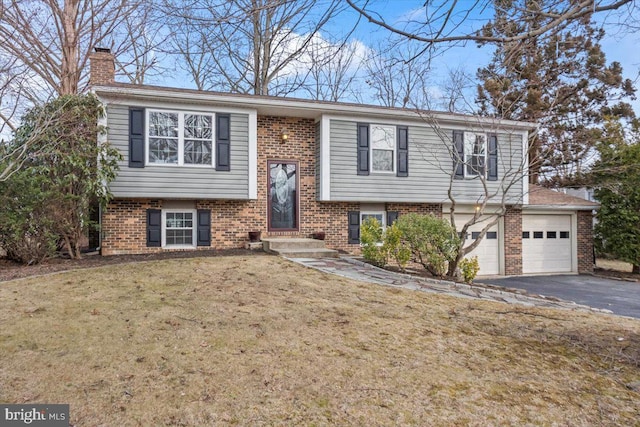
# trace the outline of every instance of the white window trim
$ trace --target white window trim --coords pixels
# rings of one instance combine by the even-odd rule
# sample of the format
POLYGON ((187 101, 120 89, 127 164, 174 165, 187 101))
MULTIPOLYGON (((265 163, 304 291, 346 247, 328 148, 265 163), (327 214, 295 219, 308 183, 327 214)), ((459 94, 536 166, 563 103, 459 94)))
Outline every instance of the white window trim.
POLYGON ((160 109, 154 108, 152 109, 148 108, 145 111, 145 166, 174 167, 215 168, 216 136, 216 114, 212 112, 179 110, 160 109), (150 153, 149 146, 150 134, 149 136, 150 114, 154 112, 167 113, 173 113, 178 114, 178 163, 159 163, 151 162, 149 158, 150 153), (211 164, 198 164, 184 163, 184 118, 187 114, 210 116, 212 120, 211 159, 211 164))
POLYGON ((395 125, 379 123, 369 123, 369 156, 370 162, 369 169, 371 174, 396 174, 397 160, 397 126, 395 125), (374 151, 372 134, 374 126, 378 126, 387 127, 393 128, 393 133, 394 137, 393 142, 393 150, 384 150, 387 151, 393 151, 392 164, 392 171, 385 171, 375 170, 373 166, 373 151, 374 151))
MULTIPOLYGON (((360 225, 361 227, 364 221, 363 216, 366 215, 382 215, 382 219, 381 224, 383 231, 386 229, 387 212, 385 211, 360 211, 360 225)), ((382 246, 383 242, 379 242, 375 245, 379 246, 382 246)), ((362 243, 359 244, 362 245, 362 243)))
POLYGON ((162 219, 161 223, 162 235, 162 248, 175 249, 194 249, 197 245, 197 226, 198 228, 197 219, 197 210, 193 209, 162 209, 162 219), (167 245, 166 240, 167 231, 166 222, 166 213, 192 213, 193 222, 192 237, 192 245, 167 245))
POLYGON ((386 227, 386 216, 387 212, 385 211, 360 211, 360 224, 362 225, 364 221, 363 218, 364 215, 381 215, 382 219, 381 224, 383 229, 387 228, 386 227))
POLYGON ((464 178, 473 179, 482 176, 487 177, 488 169, 488 134, 483 132, 463 131, 463 152, 464 178), (466 149, 467 147, 466 141, 467 135, 471 135, 475 136, 480 135, 484 136, 484 170, 482 174, 478 173, 469 173, 468 169, 471 165, 472 157, 482 157, 477 155, 472 154, 468 154, 466 149))

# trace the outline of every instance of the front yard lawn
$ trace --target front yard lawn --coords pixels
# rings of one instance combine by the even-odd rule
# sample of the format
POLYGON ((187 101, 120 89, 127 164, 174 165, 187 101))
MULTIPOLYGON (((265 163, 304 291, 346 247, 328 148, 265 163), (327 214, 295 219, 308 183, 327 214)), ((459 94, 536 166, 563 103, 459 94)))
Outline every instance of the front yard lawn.
POLYGON ((104 267, 0 283, 0 401, 7 403, 69 403, 73 426, 121 425, 477 425, 635 425, 640 418, 640 393, 627 386, 640 380, 640 321, 593 313, 530 308, 449 297, 366 284, 314 271, 273 256, 239 256, 212 258, 175 259, 104 267))

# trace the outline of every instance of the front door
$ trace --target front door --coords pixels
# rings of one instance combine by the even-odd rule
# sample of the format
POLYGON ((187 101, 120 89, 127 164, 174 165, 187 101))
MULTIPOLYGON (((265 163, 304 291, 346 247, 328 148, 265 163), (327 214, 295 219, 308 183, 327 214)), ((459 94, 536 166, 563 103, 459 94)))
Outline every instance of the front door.
POLYGON ((298 163, 294 161, 268 161, 268 213, 269 231, 297 231, 299 227, 298 186, 298 163))

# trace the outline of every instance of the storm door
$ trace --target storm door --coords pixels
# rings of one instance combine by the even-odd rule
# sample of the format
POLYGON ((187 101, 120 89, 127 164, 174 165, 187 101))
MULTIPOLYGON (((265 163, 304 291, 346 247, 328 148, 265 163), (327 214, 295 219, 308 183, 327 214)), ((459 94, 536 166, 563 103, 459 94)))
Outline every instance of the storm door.
POLYGON ((298 163, 290 161, 268 161, 268 219, 270 231, 297 231, 299 226, 298 223, 299 218, 298 207, 298 163))

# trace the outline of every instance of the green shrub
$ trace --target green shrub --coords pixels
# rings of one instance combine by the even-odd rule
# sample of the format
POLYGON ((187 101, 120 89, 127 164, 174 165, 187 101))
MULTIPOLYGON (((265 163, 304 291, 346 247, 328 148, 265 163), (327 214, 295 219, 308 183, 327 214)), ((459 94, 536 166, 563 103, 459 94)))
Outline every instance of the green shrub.
POLYGON ((47 187, 47 179, 40 175, 35 175, 26 171, 19 171, 8 178, 0 187, 0 245, 7 253, 8 258, 26 264, 35 264, 55 254, 58 238, 54 230, 55 225, 48 212, 50 205, 51 192, 47 187))
POLYGON ((477 275, 480 269, 478 258, 479 257, 475 256, 471 258, 464 258, 460 263, 460 267, 463 279, 466 283, 471 284, 477 275))
POLYGON ((423 215, 412 213, 399 217, 396 223, 402 235, 403 244, 409 249, 413 259, 433 275, 439 277, 444 276, 447 271, 448 263, 455 260, 459 244, 459 236, 448 221, 438 218, 431 214, 423 215))
POLYGON ((384 231, 379 221, 374 218, 368 218, 361 224, 361 239, 363 257, 369 262, 377 266, 382 267, 387 266, 388 256, 387 250, 383 245, 383 241, 384 231))
POLYGON ((411 257, 411 251, 403 242, 403 235, 401 230, 395 222, 392 225, 387 227, 384 234, 383 245, 388 255, 388 257, 393 259, 396 263, 399 269, 404 272, 407 264, 411 257))
POLYGON ((72 258, 79 258, 81 254, 80 247, 89 230, 95 225, 91 220, 91 210, 99 203, 105 206, 110 197, 108 185, 115 177, 121 154, 105 142, 98 144, 96 138, 106 132, 105 127, 98 124, 105 111, 95 95, 66 95, 34 108, 24 116, 21 126, 15 130, 12 140, 0 148, 0 172, 9 177, 0 184, 0 219, 0 237, 2 245, 11 257, 26 263, 38 262, 50 254, 51 233, 56 234, 54 240, 67 248, 72 258))

